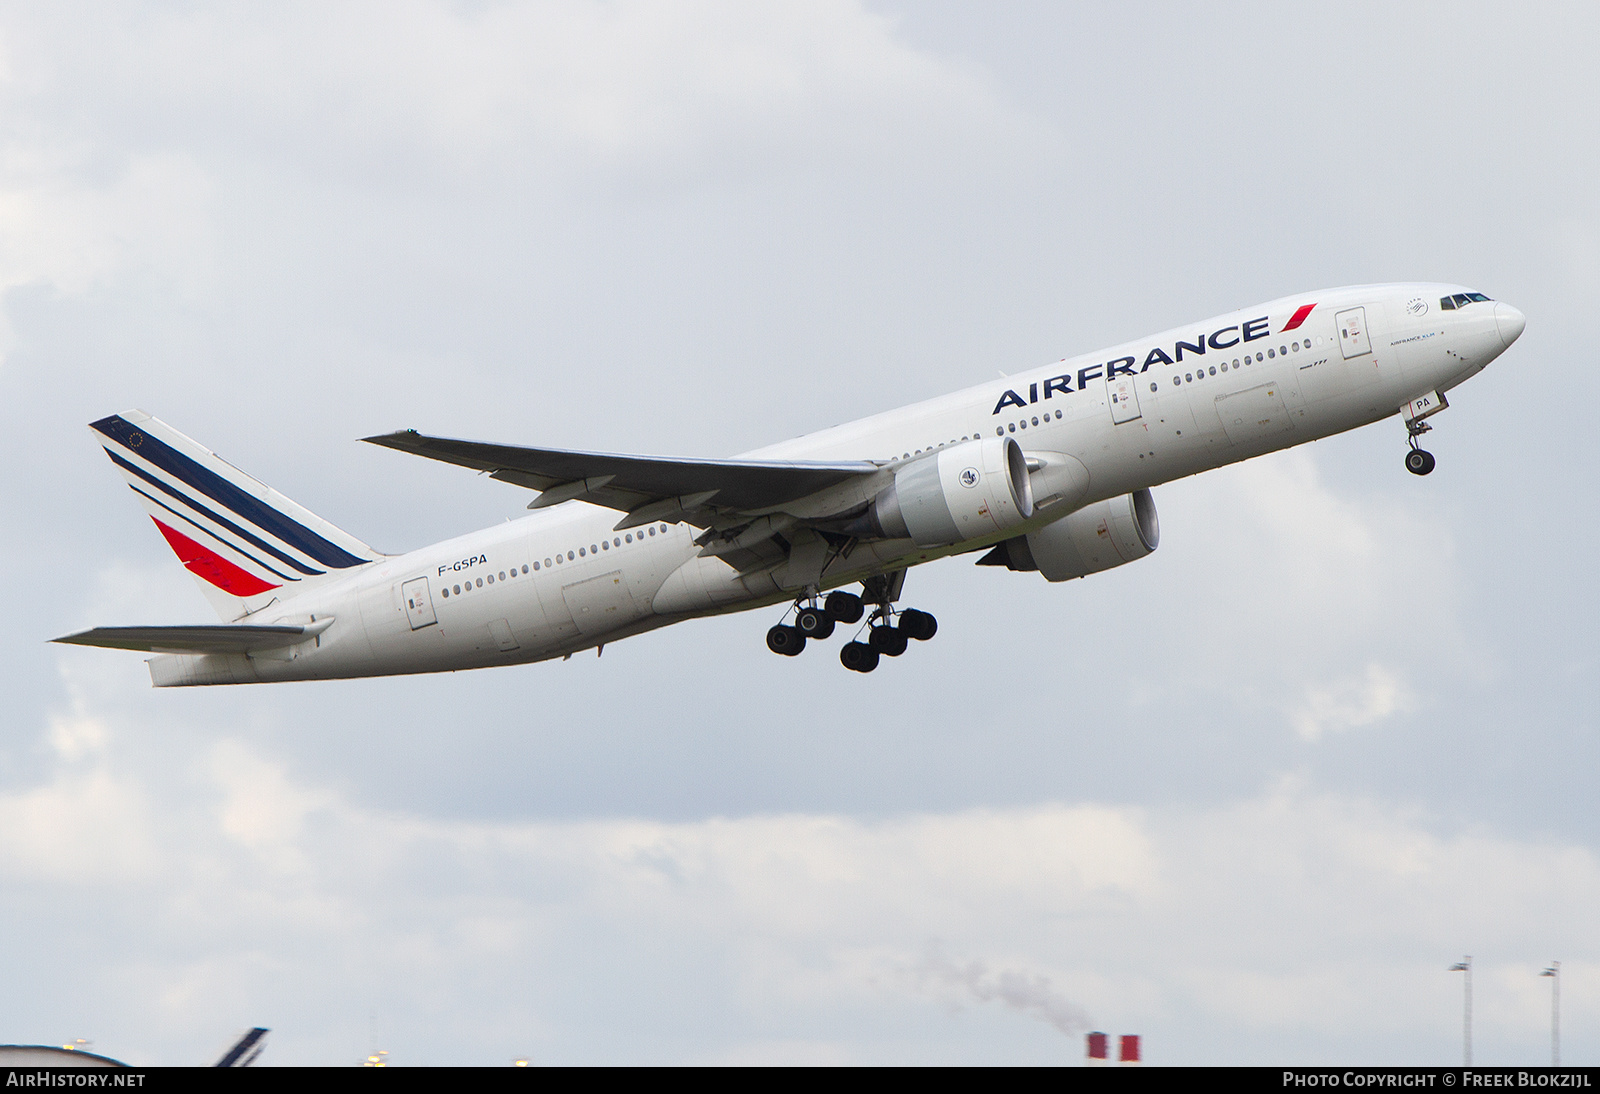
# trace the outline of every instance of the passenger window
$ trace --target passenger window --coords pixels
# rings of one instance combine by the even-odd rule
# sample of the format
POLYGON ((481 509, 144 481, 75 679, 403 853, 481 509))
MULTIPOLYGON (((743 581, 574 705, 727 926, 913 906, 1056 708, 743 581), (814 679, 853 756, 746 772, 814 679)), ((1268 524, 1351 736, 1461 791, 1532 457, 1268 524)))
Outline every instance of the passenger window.
POLYGON ((540 570, 541 567, 539 562, 535 561, 533 564, 533 569, 536 571, 540 570))
POLYGON ((1191 374, 1186 373, 1184 379, 1188 382, 1192 382, 1193 378, 1191 374))
POLYGON ((454 588, 454 593, 459 596, 461 592, 461 587, 457 584, 454 588))
POLYGON ((1005 431, 1003 426, 997 427, 996 432, 997 436, 1003 436, 1005 431))
POLYGON ((1156 382, 1150 382, 1150 388, 1151 392, 1156 392, 1158 389, 1156 382))
POLYGON ((483 579, 479 577, 476 581, 476 587, 481 588, 483 587, 483 579))
POLYGON ((619 547, 623 544, 620 538, 614 537, 613 542, 613 546, 619 547))
POLYGON ((611 545, 610 545, 609 541, 602 541, 601 544, 602 549, 609 550, 611 545))
POLYGON ((566 560, 570 561, 574 560, 574 552, 570 550, 566 554, 566 560))
POLYGON ((1055 418, 1058 420, 1062 419, 1063 415, 1062 411, 1058 409, 1055 413, 1055 418))
POLYGON ((495 580, 494 574, 490 574, 487 579, 489 584, 493 584, 495 580))
POLYGON ((448 598, 450 595, 450 591, 447 587, 441 590, 441 594, 443 598, 448 598))
POLYGON ((1275 353, 1270 347, 1267 353, 1267 358, 1275 358, 1275 353))
POLYGON ((1263 355, 1258 351, 1255 355, 1255 361, 1259 362, 1263 361, 1263 355))
POLYGON ((653 537, 657 533, 653 526, 649 528, 649 535, 653 537))
POLYGON ((1032 420, 1032 424, 1036 426, 1039 424, 1039 420, 1036 416, 1032 420))
POLYGON ((1016 427, 1015 423, 1008 423, 1007 430, 1014 433, 1016 431, 1016 427))
POLYGON ((1209 367, 1209 375, 1215 376, 1217 373, 1216 366, 1209 367))
MULTIPOLYGON (((527 574, 529 572, 529 568, 527 564, 523 564, 520 571, 524 574, 527 574)), ((537 563, 534 564, 537 566, 537 563)))

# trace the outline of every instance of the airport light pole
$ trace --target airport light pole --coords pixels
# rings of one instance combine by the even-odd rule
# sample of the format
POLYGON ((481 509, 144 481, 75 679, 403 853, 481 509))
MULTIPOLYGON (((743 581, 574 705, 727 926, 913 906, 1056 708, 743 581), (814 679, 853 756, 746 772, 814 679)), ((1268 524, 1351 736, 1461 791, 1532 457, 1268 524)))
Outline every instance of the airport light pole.
POLYGON ((1459 971, 1465 973, 1464 986, 1464 1009, 1463 1026, 1464 1048, 1464 1066, 1471 1066, 1472 1060, 1471 1016, 1472 1000, 1472 956, 1467 954, 1462 961, 1451 966, 1449 971, 1459 971))
POLYGON ((1551 1052, 1552 1056, 1552 1066, 1559 1066, 1560 1061, 1559 1040, 1559 1003, 1560 961, 1553 961, 1550 967, 1546 968, 1539 976, 1552 978, 1551 1052))

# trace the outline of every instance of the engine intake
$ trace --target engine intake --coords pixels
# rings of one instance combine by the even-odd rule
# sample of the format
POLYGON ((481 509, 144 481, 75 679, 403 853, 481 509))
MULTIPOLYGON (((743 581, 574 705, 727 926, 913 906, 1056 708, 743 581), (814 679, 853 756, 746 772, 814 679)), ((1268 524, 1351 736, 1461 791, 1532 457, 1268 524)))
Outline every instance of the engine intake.
POLYGON ((979 561, 979 565, 1003 565, 1014 571, 1038 571, 1050 582, 1065 581, 1122 565, 1151 554, 1159 545, 1159 523, 1153 498, 1147 488, 1130 494, 1099 502, 1078 510, 1036 532, 1005 541, 979 561))
POLYGON ((864 519, 873 533, 889 538, 909 538, 919 546, 934 547, 969 541, 1018 526, 1034 514, 1034 504, 1026 458, 1013 437, 976 440, 950 446, 911 462, 896 472, 893 483, 874 499, 864 519))

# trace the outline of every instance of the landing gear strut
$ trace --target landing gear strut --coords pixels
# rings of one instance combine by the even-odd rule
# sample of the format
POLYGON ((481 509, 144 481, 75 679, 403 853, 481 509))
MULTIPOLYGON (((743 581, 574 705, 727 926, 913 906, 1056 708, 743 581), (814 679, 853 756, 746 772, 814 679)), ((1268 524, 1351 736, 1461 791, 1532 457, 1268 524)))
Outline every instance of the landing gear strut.
POLYGON ((1431 473, 1436 465, 1435 456, 1420 447, 1418 438, 1433 428, 1424 418, 1446 408, 1448 404, 1442 395, 1431 393, 1408 405, 1402 411, 1407 429, 1409 449, 1405 457, 1405 466, 1408 472, 1421 476, 1431 473))
POLYGON ((785 656, 796 656, 804 650, 808 641, 830 638, 837 624, 853 625, 862 621, 869 603, 873 609, 865 624, 866 641, 860 632, 840 650, 840 662, 852 672, 873 672, 883 656, 898 657, 906 651, 910 640, 927 641, 937 633, 937 621, 931 614, 911 608, 898 611, 893 606, 903 586, 904 573, 872 577, 863 582, 864 597, 836 589, 819 602, 814 590, 794 603, 794 623, 774 625, 767 633, 768 649, 785 656))
POLYGON ((867 599, 875 605, 867 624, 867 642, 861 642, 859 632, 857 639, 841 649, 840 660, 846 668, 859 672, 871 672, 877 667, 882 656, 897 657, 904 653, 910 640, 927 641, 937 633, 937 621, 931 614, 914 609, 906 609, 898 613, 898 623, 893 605, 903 584, 903 572, 894 575, 875 577, 864 583, 867 599))

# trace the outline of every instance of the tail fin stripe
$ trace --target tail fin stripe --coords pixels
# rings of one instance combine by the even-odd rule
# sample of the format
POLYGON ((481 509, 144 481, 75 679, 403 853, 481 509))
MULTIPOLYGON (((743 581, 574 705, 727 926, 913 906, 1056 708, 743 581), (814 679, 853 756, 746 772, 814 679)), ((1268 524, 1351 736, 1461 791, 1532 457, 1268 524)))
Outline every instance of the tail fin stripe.
POLYGON ((266 582, 152 517, 160 531, 186 568, 199 577, 231 595, 242 597, 254 596, 279 587, 266 582))
MULTIPOLYGON (((325 572, 307 566, 264 541, 203 505, 196 502, 185 494, 107 449, 107 454, 115 464, 142 479, 238 536, 246 542, 306 575, 314 576, 325 572)), ((232 549, 247 557, 248 553, 232 543, 222 540, 232 549)), ((152 500, 180 516, 184 515, 151 497, 152 500)), ((205 530, 215 538, 222 539, 213 530, 205 530)), ((151 496, 142 491, 137 491, 147 497, 151 496)))
POLYGON ((351 554, 301 524, 269 506, 256 497, 153 436, 143 433, 118 414, 91 424, 93 428, 162 470, 172 475, 259 528, 326 566, 342 569, 360 565, 367 561, 351 554))
MULTIPOLYGON (((294 582, 302 579, 284 574, 264 563, 253 555, 240 549, 235 545, 189 517, 135 486, 130 484, 130 488, 155 505, 177 517, 248 560, 260 568, 287 582, 294 582)), ((157 520, 158 526, 163 523, 157 520)))

